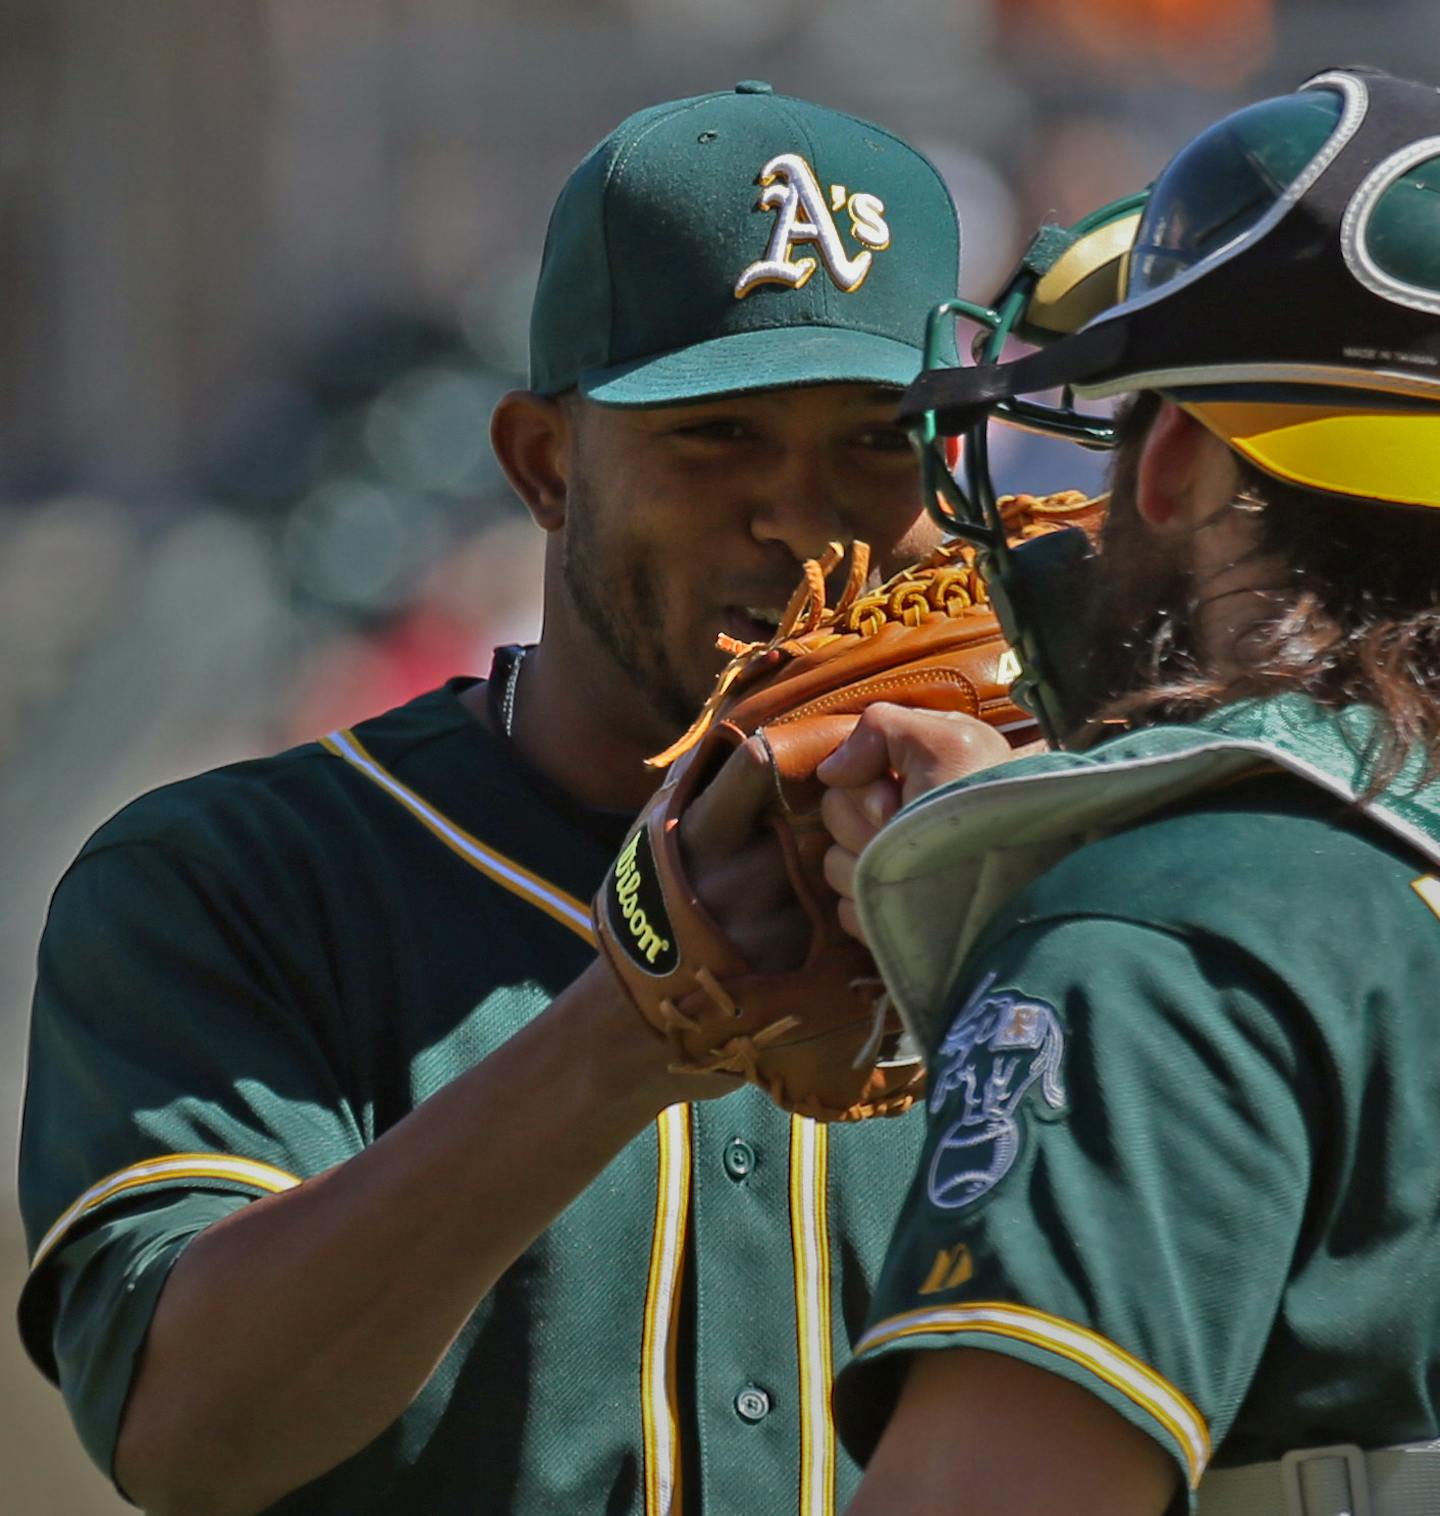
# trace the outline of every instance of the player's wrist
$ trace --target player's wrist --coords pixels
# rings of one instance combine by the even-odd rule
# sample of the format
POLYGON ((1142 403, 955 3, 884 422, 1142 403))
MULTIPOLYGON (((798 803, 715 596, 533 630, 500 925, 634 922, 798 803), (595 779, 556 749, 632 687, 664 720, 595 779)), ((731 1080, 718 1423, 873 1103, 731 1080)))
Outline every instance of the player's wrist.
POLYGON ((593 1109, 609 1109, 614 1117, 638 1131, 669 1105, 728 1094, 739 1082, 719 1075, 698 1076, 674 1070, 675 1053, 664 1037, 649 1025, 603 954, 554 1002, 546 1015, 569 1024, 564 1029, 569 1051, 586 1082, 585 1098, 593 1109))

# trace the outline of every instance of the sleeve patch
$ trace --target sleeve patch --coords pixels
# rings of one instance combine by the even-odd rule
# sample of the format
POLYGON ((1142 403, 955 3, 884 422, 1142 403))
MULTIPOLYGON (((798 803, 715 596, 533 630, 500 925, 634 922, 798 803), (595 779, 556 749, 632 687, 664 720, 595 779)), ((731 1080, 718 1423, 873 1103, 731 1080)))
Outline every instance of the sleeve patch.
POLYGON ((943 1211, 968 1207, 993 1189, 1012 1167, 1022 1147, 1024 1106, 1031 1089, 1037 1089, 1044 1108, 1059 1114, 1066 1108, 1062 1073, 1066 1036, 1055 1006, 1015 990, 993 990, 996 974, 986 975, 957 1016, 934 1057, 929 1108, 932 1119, 943 1113, 951 1118, 936 1141, 926 1176, 929 1202, 943 1211))

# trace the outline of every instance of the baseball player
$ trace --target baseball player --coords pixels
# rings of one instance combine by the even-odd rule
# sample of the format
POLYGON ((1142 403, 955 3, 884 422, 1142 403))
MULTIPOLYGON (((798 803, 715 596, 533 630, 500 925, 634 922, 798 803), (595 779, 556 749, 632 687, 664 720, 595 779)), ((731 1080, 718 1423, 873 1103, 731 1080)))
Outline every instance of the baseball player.
POLYGON ((1227 117, 1180 152, 1154 185, 1128 261, 1124 301, 1076 334, 1016 363, 924 375, 905 405, 957 431, 997 402, 1067 383, 1083 396, 1130 393, 1086 625, 1045 617, 1045 585, 1021 561, 998 575, 1019 622, 1031 680, 1070 750, 967 776, 986 756, 939 753, 924 715, 877 708, 825 766, 832 871, 929 1060, 929 1132, 856 1356, 836 1385, 840 1431, 868 1469, 851 1516, 897 1511, 1235 1516, 1420 1516, 1440 1510, 1440 1065, 1434 1050, 1440 910, 1440 95, 1368 69, 1340 68, 1227 117), (925 790, 863 853, 877 821, 925 790))
MULTIPOLYGON (((40 1369, 60 1384, 85 1447, 133 1501, 152 1511, 662 1516, 738 1509, 823 1516, 848 1498, 858 1474, 831 1428, 829 1385, 866 1306, 899 1199, 890 1176, 915 1162, 924 1122, 911 1117, 836 1130, 791 1117, 725 1075, 680 1076, 594 951, 588 902, 656 778, 641 762, 679 736, 725 661, 714 640, 768 635, 806 559, 834 540, 867 539, 882 574, 934 542, 895 399, 919 366, 924 310, 955 292, 959 235, 950 196, 928 162, 884 129, 750 83, 632 115, 575 169, 553 211, 533 313, 531 387, 501 400, 491 426, 499 461, 548 539, 541 641, 500 651, 487 680, 463 679, 319 742, 181 782, 140 799, 98 831, 57 888, 41 951, 21 1156, 22 1199, 34 1264, 19 1310, 23 1336, 40 1369)), ((743 941, 748 910, 758 944, 783 911, 721 845, 730 872, 696 869, 743 941)))

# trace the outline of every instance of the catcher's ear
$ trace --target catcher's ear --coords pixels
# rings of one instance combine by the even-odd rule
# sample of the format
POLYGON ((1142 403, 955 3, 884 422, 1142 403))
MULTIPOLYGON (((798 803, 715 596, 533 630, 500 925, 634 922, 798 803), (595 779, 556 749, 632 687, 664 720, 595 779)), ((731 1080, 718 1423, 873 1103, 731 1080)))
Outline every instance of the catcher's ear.
POLYGON ((1136 477, 1136 511, 1154 532, 1192 531, 1210 512, 1225 502, 1235 488, 1236 461, 1229 448, 1197 419, 1170 400, 1164 400, 1146 437, 1136 477))
POLYGON ((562 400, 518 389, 502 396, 491 416, 490 433, 493 451, 513 488, 542 530, 556 531, 564 524, 568 494, 571 419, 562 400))

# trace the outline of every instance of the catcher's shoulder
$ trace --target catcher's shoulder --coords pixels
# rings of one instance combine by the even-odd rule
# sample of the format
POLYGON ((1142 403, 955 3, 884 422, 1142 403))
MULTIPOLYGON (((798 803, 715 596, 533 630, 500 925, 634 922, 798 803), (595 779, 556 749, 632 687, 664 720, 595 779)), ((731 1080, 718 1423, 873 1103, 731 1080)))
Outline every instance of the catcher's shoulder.
POLYGON ((1028 886, 1021 913, 1030 920, 1070 916, 1103 916, 1185 933, 1210 932, 1233 937, 1280 936, 1302 905, 1322 918, 1343 917, 1353 930, 1353 890, 1336 891, 1339 878, 1359 882, 1369 903, 1380 903, 1415 870, 1400 845, 1364 823, 1345 802, 1294 775, 1268 774, 1201 793, 1080 846, 1028 886))

